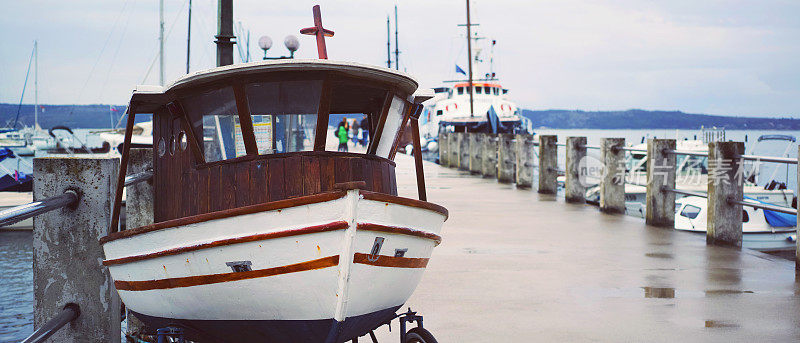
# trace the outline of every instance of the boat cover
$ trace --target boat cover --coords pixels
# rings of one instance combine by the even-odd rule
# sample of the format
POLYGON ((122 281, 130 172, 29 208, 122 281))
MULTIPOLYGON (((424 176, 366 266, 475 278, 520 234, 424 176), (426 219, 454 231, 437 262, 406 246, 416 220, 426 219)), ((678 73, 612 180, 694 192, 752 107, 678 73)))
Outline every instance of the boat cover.
MULTIPOLYGON (((792 227, 796 226, 797 220, 796 215, 789 214, 773 211, 768 210, 764 210, 764 215, 766 220, 770 226, 775 227, 792 227)), ((773 205, 775 204, 771 204, 748 197, 744 198, 755 201, 762 204, 773 205)))

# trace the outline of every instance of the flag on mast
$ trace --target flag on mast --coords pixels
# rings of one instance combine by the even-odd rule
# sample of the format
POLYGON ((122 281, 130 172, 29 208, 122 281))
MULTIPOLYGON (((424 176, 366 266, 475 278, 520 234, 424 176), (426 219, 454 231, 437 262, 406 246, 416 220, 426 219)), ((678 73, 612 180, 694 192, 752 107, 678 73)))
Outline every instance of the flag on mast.
POLYGON ((455 67, 455 71, 458 73, 462 73, 460 74, 466 75, 466 72, 456 64, 455 67))

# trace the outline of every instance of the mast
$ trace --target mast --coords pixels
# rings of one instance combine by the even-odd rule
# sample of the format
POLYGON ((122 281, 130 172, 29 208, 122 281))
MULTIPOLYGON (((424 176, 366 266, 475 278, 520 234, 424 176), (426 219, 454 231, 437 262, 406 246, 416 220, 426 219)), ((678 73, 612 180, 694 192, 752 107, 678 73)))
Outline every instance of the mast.
POLYGON ((399 71, 399 51, 398 30, 398 19, 397 6, 396 4, 394 9, 395 11, 395 69, 399 71))
POLYGON ((34 43, 35 66, 35 77, 34 81, 35 87, 35 109, 34 126, 34 130, 38 130, 39 125, 38 124, 38 107, 39 109, 38 100, 38 41, 35 40, 34 43))
POLYGON ((233 0, 218 0, 218 34, 214 37, 218 39, 215 42, 217 46, 217 66, 233 65, 233 47, 234 41, 231 40, 236 37, 233 34, 233 0))
POLYGON ((468 86, 470 105, 470 117, 474 116, 473 88, 473 71, 472 64, 471 33, 470 7, 470 0, 466 0, 466 16, 467 22, 466 26, 467 30, 468 60, 468 79, 469 88, 468 86))
POLYGON ((189 0, 188 9, 188 14, 187 37, 187 44, 186 67, 186 73, 188 74, 190 70, 190 53, 191 31, 191 24, 192 4, 192 0, 189 0))
POLYGON ((391 68, 391 54, 390 43, 391 39, 390 26, 390 18, 388 14, 387 17, 387 68, 391 68))
POLYGON ((159 3, 159 54, 160 76, 159 81, 161 86, 163 86, 165 77, 164 62, 164 0, 160 0, 159 3))

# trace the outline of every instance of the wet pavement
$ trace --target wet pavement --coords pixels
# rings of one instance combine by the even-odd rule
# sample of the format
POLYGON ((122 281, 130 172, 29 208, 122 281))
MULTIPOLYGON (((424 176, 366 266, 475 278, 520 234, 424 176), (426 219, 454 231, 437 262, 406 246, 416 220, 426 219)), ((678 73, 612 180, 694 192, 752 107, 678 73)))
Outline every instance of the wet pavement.
MULTIPOLYGON (((553 196, 538 195, 534 190, 518 190, 511 186, 426 162, 428 199, 449 208, 450 216, 443 229, 443 242, 435 250, 424 277, 408 305, 425 316, 425 325, 440 342, 588 342, 684 342, 703 341, 783 342, 800 341, 800 284, 796 282, 793 262, 754 251, 706 246, 703 235, 645 226, 643 219, 626 216, 601 214, 596 207, 568 204, 553 196)), ((416 197, 412 159, 398 153, 398 185, 401 196, 416 197)), ((376 334, 386 342, 397 341, 397 332, 389 333, 383 326, 376 334)))

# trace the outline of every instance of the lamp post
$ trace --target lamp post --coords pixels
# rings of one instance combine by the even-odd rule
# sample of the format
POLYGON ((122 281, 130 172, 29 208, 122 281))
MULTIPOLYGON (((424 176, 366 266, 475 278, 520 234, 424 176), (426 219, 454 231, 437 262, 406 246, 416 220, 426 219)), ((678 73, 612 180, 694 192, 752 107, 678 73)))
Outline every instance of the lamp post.
POLYGON ((297 37, 293 35, 288 35, 284 40, 284 44, 287 49, 290 53, 289 56, 269 57, 267 56, 267 52, 272 46, 272 39, 268 36, 263 36, 259 39, 258 43, 260 48, 264 51, 264 55, 263 60, 290 59, 294 59, 294 53, 299 47, 299 41, 297 37))

